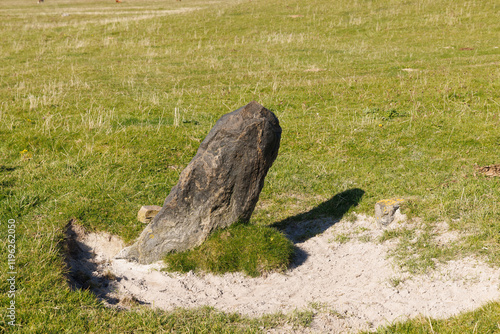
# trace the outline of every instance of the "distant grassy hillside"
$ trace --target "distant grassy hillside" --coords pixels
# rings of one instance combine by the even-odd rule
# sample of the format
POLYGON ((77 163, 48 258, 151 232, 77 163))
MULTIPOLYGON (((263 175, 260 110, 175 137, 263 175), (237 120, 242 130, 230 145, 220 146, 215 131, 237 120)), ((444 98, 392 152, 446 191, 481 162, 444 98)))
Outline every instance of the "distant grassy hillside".
MULTIPOLYGON (((0 254, 7 254, 7 220, 16 219, 17 331, 25 333, 126 332, 258 332, 288 321, 301 326, 310 322, 310 313, 249 319, 208 309, 162 312, 143 309, 126 313, 107 309, 88 291, 71 291, 65 281, 61 242, 64 227, 71 218, 91 230, 105 230, 132 241, 144 227, 136 220, 137 209, 146 204, 161 204, 217 118, 255 99, 278 115, 283 132, 279 155, 269 174, 251 223, 273 226, 308 212, 336 215, 339 211, 329 206, 336 194, 355 189, 364 191, 359 204, 346 210, 372 215, 375 201, 394 196, 405 198, 407 215, 421 218, 431 234, 434 223, 444 221, 467 236, 453 250, 454 255, 473 253, 500 265, 500 178, 489 178, 475 172, 474 165, 500 164, 500 6, 497 1, 435 0, 279 1, 123 0, 123 4, 110 0, 47 0, 41 5, 34 0, 2 0, 0 8, 0 254)), ((441 322, 415 320, 380 332, 431 333, 439 327, 444 332, 494 333, 500 320, 497 302, 483 309, 441 322)), ((0 306, 9 304, 6 256, 0 262, 0 306)), ((412 251, 427 256, 425 242, 417 243, 412 251)), ((13 330, 2 317, 0 331, 13 330)), ((402 267, 408 259, 400 252, 402 267)), ((438 244, 431 249, 440 253, 438 244)))

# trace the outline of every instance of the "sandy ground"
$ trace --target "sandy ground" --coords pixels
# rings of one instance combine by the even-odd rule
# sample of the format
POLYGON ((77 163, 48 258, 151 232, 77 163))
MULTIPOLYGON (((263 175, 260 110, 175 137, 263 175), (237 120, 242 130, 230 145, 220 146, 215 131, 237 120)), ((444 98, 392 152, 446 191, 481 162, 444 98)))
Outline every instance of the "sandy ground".
MULTIPOLYGON (((190 308, 205 305, 212 306, 220 310, 254 316, 281 311, 285 312, 311 308, 316 309, 317 314, 311 327, 302 331, 314 333, 341 333, 373 330, 381 325, 419 315, 442 318, 479 307, 489 301, 499 299, 500 270, 473 258, 467 258, 451 261, 426 275, 410 276, 399 271, 392 263, 387 254, 396 241, 388 241, 381 244, 373 241, 382 233, 372 217, 359 216, 355 222, 323 220, 299 223, 303 226, 293 226, 288 233, 293 241, 296 236, 292 231, 304 231, 304 223, 321 233, 296 243, 301 254, 292 268, 283 274, 273 273, 266 277, 250 278, 240 274, 228 274, 221 276, 209 274, 176 274, 160 272, 161 263, 142 265, 112 258, 124 245, 117 237, 106 234, 87 234, 75 224, 70 228, 68 235, 70 254, 69 264, 72 269, 72 283, 75 288, 89 287, 108 304, 125 305, 123 301, 132 300, 155 307, 169 310, 178 307, 190 308), (335 235, 351 235, 347 242, 338 243, 335 235)), ((454 233, 447 231, 445 223, 441 228, 440 242, 446 242, 457 237, 454 233)), ((290 329, 280 329, 284 333, 290 329)))

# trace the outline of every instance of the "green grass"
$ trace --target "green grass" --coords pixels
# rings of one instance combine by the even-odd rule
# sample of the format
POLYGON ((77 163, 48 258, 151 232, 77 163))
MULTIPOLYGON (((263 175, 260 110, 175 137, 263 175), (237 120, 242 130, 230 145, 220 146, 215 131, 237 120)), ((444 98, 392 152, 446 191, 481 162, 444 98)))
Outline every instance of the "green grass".
POLYGON ((439 320, 421 316, 415 319, 405 322, 400 322, 378 329, 377 333, 382 334, 392 334, 409 333, 422 334, 426 333, 430 334, 437 333, 451 334, 458 333, 500 333, 500 305, 497 303, 490 303, 474 311, 469 312, 443 320, 439 320))
POLYGON ((273 271, 284 271, 288 266, 294 253, 293 244, 281 233, 270 227, 237 223, 227 228, 214 233, 200 246, 190 251, 168 254, 164 260, 168 265, 168 271, 188 272, 192 270, 211 272, 218 274, 223 274, 227 272, 241 272, 254 277, 273 271))
POLYGON ((399 230, 385 230, 379 241, 383 242, 394 238, 398 238, 398 247, 391 251, 391 255, 395 258, 396 262, 403 270, 413 274, 419 274, 424 273, 430 269, 434 269, 437 263, 449 260, 464 253, 456 242, 452 242, 445 244, 441 244, 434 239, 432 231, 428 229, 424 231, 419 231, 416 229, 403 229, 399 230))
MULTIPOLYGON (((357 189, 365 194, 354 203, 356 212, 372 214, 376 200, 401 196, 410 202, 406 212, 421 219, 429 232, 436 221, 445 221, 464 235, 458 254, 475 254, 500 265, 500 179, 476 175, 473 166, 500 163, 500 79, 499 10, 497 1, 441 0, 380 1, 274 0, 205 2, 200 0, 166 1, 128 0, 120 4, 102 0, 47 0, 42 6, 31 0, 5 0, 0 3, 0 74, 0 254, 6 254, 6 220, 17 218, 18 332, 155 332, 266 331, 243 318, 210 310, 169 312, 119 312, 103 308, 89 292, 68 290, 61 253, 64 226, 71 218, 91 230, 107 230, 131 242, 144 227, 134 218, 142 204, 161 204, 215 121, 222 115, 255 100, 275 112, 283 129, 280 153, 268 176, 251 224, 280 226, 309 213, 332 215, 352 211, 328 206, 340 194, 357 189)), ((473 332, 497 332, 498 306, 496 302, 482 309, 456 318, 431 322, 435 332, 473 332)), ((432 332, 425 320, 415 320, 390 330, 409 333, 432 332)), ((6 291, 6 261, 0 261, 0 291, 6 291)), ((421 252, 427 242, 415 242, 411 252, 421 252)), ((402 266, 412 258, 400 251, 402 266)), ((1 293, 1 305, 9 300, 1 293)), ((3 321, 0 330, 10 329, 3 321)))

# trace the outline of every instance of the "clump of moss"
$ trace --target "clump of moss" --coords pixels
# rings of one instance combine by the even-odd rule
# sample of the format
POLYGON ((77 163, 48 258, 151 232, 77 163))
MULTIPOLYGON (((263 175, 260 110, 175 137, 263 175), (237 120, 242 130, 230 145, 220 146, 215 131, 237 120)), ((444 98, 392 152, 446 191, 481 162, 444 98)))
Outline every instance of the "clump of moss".
POLYGON ((231 272, 242 272, 250 276, 255 277, 268 272, 285 270, 290 263, 294 252, 294 245, 282 233, 271 227, 249 224, 237 223, 225 229, 215 232, 200 246, 188 251, 176 253, 171 253, 165 256, 164 260, 168 265, 166 270, 179 272, 202 271, 220 274, 231 272))

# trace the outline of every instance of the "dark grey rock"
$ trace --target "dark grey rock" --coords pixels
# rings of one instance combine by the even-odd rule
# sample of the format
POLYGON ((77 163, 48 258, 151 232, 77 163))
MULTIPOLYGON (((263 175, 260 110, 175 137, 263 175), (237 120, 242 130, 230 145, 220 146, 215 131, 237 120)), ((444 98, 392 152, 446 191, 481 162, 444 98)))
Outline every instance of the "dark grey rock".
POLYGON ((177 185, 173 187, 162 208, 133 245, 122 250, 116 258, 124 258, 142 263, 149 263, 160 260, 166 253, 174 251, 183 251, 200 245, 215 229, 226 227, 238 221, 248 221, 256 205, 268 171, 278 154, 281 132, 278 120, 274 114, 256 102, 250 102, 249 104, 220 118, 200 146, 196 155, 181 174, 177 185))

